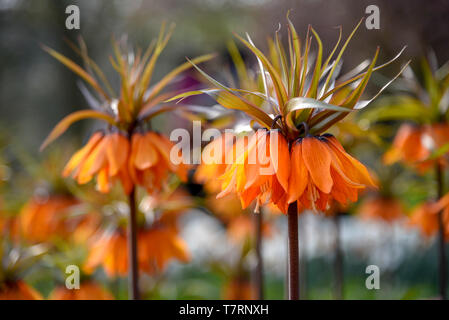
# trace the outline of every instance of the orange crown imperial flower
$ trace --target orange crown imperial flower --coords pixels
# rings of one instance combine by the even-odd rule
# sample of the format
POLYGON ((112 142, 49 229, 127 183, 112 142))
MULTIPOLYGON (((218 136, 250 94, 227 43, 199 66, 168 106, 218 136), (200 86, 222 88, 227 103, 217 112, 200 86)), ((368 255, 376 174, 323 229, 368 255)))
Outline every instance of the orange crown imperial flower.
POLYGON ((374 187, 376 186, 367 169, 358 160, 347 154, 339 142, 331 135, 313 136, 309 135, 294 142, 290 152, 286 139, 276 131, 259 130, 250 137, 247 148, 228 169, 222 177, 223 181, 223 190, 217 197, 223 197, 232 192, 237 192, 245 209, 252 201, 257 200, 257 207, 268 202, 273 202, 285 213, 289 204, 296 201, 304 208, 323 211, 328 209, 333 199, 344 205, 350 201, 356 202, 359 192, 369 186, 374 187), (264 151, 267 156, 265 163, 261 163, 260 158, 264 151))
POLYGON ((0 284, 0 300, 42 300, 43 298, 39 292, 27 284, 22 280, 18 280, 13 282, 8 282, 0 284))
POLYGON ((34 197, 29 200, 21 210, 18 219, 19 228, 18 235, 31 242, 45 242, 59 238, 67 238, 70 233, 67 216, 68 211, 70 207, 78 204, 78 201, 71 197, 54 195, 44 200, 34 197))
POLYGON ((381 220, 390 223, 405 217, 404 208, 402 204, 399 199, 397 199, 392 196, 388 196, 376 195, 376 196, 366 199, 361 206, 358 211, 360 214, 361 218, 369 220, 381 220))
POLYGON ((108 193, 116 180, 120 180, 126 193, 130 192, 132 185, 127 169, 127 160, 130 149, 128 139, 120 133, 114 133, 104 134, 101 132, 95 132, 86 145, 72 156, 63 171, 63 176, 66 177, 70 175, 80 184, 88 183, 95 176, 97 176, 97 186, 98 190, 104 193, 108 193))
POLYGON ((414 209, 411 214, 408 224, 410 226, 418 227, 423 235, 430 238, 438 233, 439 227, 439 219, 438 214, 440 210, 444 210, 443 213, 444 235, 446 241, 449 241, 449 230, 448 226, 449 222, 449 212, 447 204, 448 204, 449 196, 446 195, 437 202, 432 201, 428 201, 421 204, 414 209))
POLYGON ((236 192, 239 196, 241 200, 243 209, 248 207, 253 200, 257 199, 257 207, 269 201, 275 203, 280 207, 285 208, 286 202, 286 193, 288 189, 288 183, 290 167, 290 161, 287 140, 277 131, 268 131, 262 129, 253 134, 249 139, 245 150, 239 153, 236 159, 223 175, 222 192, 216 197, 220 198, 225 196, 232 192, 236 192))
POLYGON ((130 175, 134 183, 145 187, 149 193, 160 188, 170 172, 174 173, 183 181, 187 181, 187 166, 182 163, 175 165, 170 161, 170 154, 175 147, 173 143, 163 135, 153 132, 140 133, 138 132, 132 135, 131 146, 131 152, 128 166, 130 175))
POLYGON ((429 169, 434 163, 439 163, 443 166, 447 166, 448 162, 446 150, 449 139, 449 124, 445 123, 433 123, 435 124, 419 126, 408 124, 401 125, 394 139, 392 147, 384 154, 383 160, 387 165, 399 161, 417 168, 419 172, 423 173, 429 169))
MULTIPOLYGON (((192 67, 189 62, 182 64, 164 76, 150 87, 156 63, 171 37, 173 26, 167 33, 164 23, 157 39, 143 52, 124 51, 122 43, 114 43, 114 56, 109 60, 120 77, 120 89, 116 93, 100 68, 88 55, 85 43, 81 41, 79 49, 73 45, 75 52, 83 58, 86 68, 84 69, 73 61, 44 45, 44 50, 66 66, 84 80, 90 87, 82 86, 82 91, 93 110, 80 110, 68 115, 57 124, 41 146, 41 150, 61 135, 74 123, 83 119, 96 119, 104 121, 108 126, 108 133, 95 133, 86 145, 72 157, 63 172, 64 176, 72 175, 81 184, 86 183, 96 177, 98 190, 107 194, 116 181, 120 181, 126 193, 130 193, 135 183, 151 190, 160 187, 168 172, 174 172, 182 178, 186 177, 186 167, 182 165, 174 166, 169 159, 169 149, 173 146, 164 136, 153 133, 147 133, 141 136, 137 131, 161 113, 172 110, 176 107, 162 102, 175 95, 175 91, 164 92, 165 88, 182 72, 192 67)), ((211 59, 214 55, 205 55, 191 60, 197 64, 211 59)))
MULTIPOLYGON (((188 262, 191 258, 186 244, 174 229, 169 227, 160 228, 140 229, 138 233, 138 262, 139 270, 143 272, 152 274, 163 271, 171 260, 176 259, 183 262, 188 262)), ((100 235, 100 238, 92 241, 89 254, 83 270, 87 273, 92 273, 97 267, 101 265, 109 277, 124 276, 128 275, 128 262, 127 257, 128 251, 126 233, 119 229, 111 233, 106 232, 100 235)))
POLYGON ((335 137, 329 134, 325 134, 321 136, 307 136, 297 141, 293 145, 291 155, 291 160, 292 168, 289 182, 288 199, 288 204, 297 201, 305 208, 316 210, 325 211, 330 207, 331 201, 333 199, 344 205, 348 203, 357 201, 359 192, 367 187, 377 187, 365 166, 356 159, 349 155, 335 137))
POLYGON ((82 282, 79 289, 74 290, 66 288, 65 286, 61 286, 57 287, 50 293, 49 300, 114 300, 113 295, 107 291, 98 284, 92 281, 88 280, 82 282))
POLYGON ((448 166, 449 148, 449 108, 447 108, 447 91, 449 83, 449 74, 446 63, 440 67, 432 54, 430 59, 421 59, 414 68, 407 66, 403 77, 398 79, 398 86, 401 90, 392 95, 387 95, 381 99, 376 107, 366 112, 364 118, 374 122, 393 121, 403 121, 407 123, 401 125, 394 139, 392 146, 384 156, 384 163, 389 164, 399 161, 416 168, 421 174, 437 164, 444 166, 448 166))
POLYGON ((221 196, 236 192, 245 208, 256 199, 256 210, 264 203, 274 203, 285 213, 290 203, 298 202, 300 207, 318 210, 325 210, 333 199, 343 204, 357 199, 359 191, 374 184, 366 168, 347 153, 334 137, 322 134, 353 111, 364 108, 384 90, 400 73, 389 82, 371 100, 360 100, 373 72, 390 64, 401 54, 403 50, 393 59, 382 65, 376 66, 379 50, 377 50, 370 64, 361 68, 363 72, 338 78, 342 56, 349 42, 362 22, 361 20, 336 55, 341 39, 341 28, 337 43, 327 58, 323 59, 323 46, 320 38, 313 28, 309 27, 303 48, 298 35, 287 14, 288 28, 288 48, 284 48, 277 32, 273 41, 269 41, 270 55, 266 56, 255 46, 250 38, 237 37, 257 58, 263 90, 259 91, 245 88, 230 88, 213 79, 193 63, 194 67, 214 86, 208 89, 186 92, 168 100, 182 99, 204 93, 212 97, 223 107, 244 112, 260 125, 269 130, 255 133, 248 139, 246 149, 240 152, 222 176, 223 180, 221 196), (316 60, 309 59, 309 53, 315 39, 317 47, 316 60), (275 132, 278 139, 271 139, 275 132))

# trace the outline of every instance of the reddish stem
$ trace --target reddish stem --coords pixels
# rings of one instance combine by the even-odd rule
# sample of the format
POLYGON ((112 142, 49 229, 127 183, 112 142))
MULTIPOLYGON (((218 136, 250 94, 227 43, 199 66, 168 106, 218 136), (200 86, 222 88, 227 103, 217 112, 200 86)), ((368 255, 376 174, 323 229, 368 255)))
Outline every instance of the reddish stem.
POLYGON ((255 214, 255 230, 256 228, 255 237, 255 247, 257 263, 255 273, 256 280, 256 284, 257 300, 264 300, 264 291, 263 270, 263 266, 262 243, 262 225, 263 221, 262 210, 261 208, 260 212, 255 214))
POLYGON ((140 295, 138 281, 139 283, 137 252, 137 216, 135 198, 135 189, 134 186, 129 196, 129 207, 130 211, 128 227, 128 256, 129 274, 128 279, 129 291, 130 299, 135 300, 140 300, 140 295))
POLYGON ((298 222, 297 202, 289 204, 287 216, 288 220, 288 278, 289 296, 289 300, 299 300, 299 263, 298 222))

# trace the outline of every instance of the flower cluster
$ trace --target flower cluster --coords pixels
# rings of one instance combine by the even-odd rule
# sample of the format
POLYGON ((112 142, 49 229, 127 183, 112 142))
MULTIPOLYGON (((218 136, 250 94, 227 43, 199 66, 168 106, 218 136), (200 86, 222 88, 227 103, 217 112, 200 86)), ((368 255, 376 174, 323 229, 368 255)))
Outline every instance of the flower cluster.
POLYGON ((71 175, 80 184, 87 183, 96 176, 98 190, 104 193, 108 193, 116 180, 120 181, 126 193, 129 194, 134 185, 139 185, 145 188, 150 192, 161 188, 162 184, 167 178, 170 172, 176 173, 184 182, 187 177, 187 168, 185 164, 173 165, 170 160, 170 152, 174 145, 165 136, 152 132, 148 132, 144 134, 138 133, 133 134, 130 144, 122 133, 113 133, 105 134, 101 132, 95 132, 86 145, 71 157, 63 172, 64 177, 71 175))

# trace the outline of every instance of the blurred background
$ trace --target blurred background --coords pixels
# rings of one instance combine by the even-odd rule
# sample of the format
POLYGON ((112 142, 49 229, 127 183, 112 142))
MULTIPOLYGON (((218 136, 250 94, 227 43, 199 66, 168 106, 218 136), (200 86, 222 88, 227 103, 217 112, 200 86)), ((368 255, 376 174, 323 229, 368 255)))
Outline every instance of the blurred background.
MULTIPOLYGON (((342 26, 344 38, 365 15, 365 7, 375 4, 380 8, 380 30, 368 30, 362 25, 344 56, 344 73, 373 55, 377 46, 381 47, 379 61, 383 62, 394 56, 406 45, 407 49, 399 59, 400 63, 418 59, 431 51, 441 64, 449 59, 449 0, 398 0, 394 1, 362 0, 172 0, 156 1, 134 0, 82 0, 78 1, 46 0, 33 1, 17 0, 0 0, 0 138, 3 209, 9 212, 19 212, 24 204, 48 183, 48 175, 39 174, 47 170, 53 176, 93 130, 92 121, 77 123, 45 153, 38 153, 39 146, 54 125, 68 113, 88 106, 80 91, 77 76, 42 50, 40 45, 44 44, 79 62, 79 58, 66 43, 65 38, 75 42, 80 35, 87 45, 90 57, 97 62, 109 78, 114 79, 114 71, 109 62, 112 39, 124 37, 135 47, 146 48, 152 39, 156 37, 163 21, 176 22, 176 29, 155 70, 156 79, 190 57, 217 52, 217 58, 203 65, 206 71, 219 77, 222 68, 231 64, 226 45, 234 32, 241 35, 247 32, 258 46, 266 50, 266 38, 273 35, 281 23, 281 34, 286 34, 286 12, 291 9, 290 18, 303 39, 309 24, 319 31, 327 55, 338 37, 337 26, 342 26), (66 30, 65 25, 65 8, 72 3, 80 6, 81 30, 66 30)), ((357 209, 352 209, 341 218, 341 247, 344 263, 344 297, 348 299, 405 299, 432 298, 437 295, 437 253, 433 239, 424 239, 417 230, 406 227, 403 221, 389 222, 357 219, 357 209), (366 290, 366 267, 373 264, 381 269, 381 290, 366 290)), ((162 275, 145 279, 149 297, 165 299, 217 299, 225 297, 234 276, 233 268, 241 263, 251 269, 254 262, 253 252, 243 254, 245 245, 230 239, 224 224, 202 208, 188 208, 180 220, 181 234, 191 254, 190 263, 172 263, 162 275)), ((331 299, 335 297, 335 222, 327 217, 306 213, 300 217, 300 231, 303 299, 331 299)), ((270 219, 271 231, 264 240, 265 284, 267 298, 282 299, 285 293, 283 289, 286 266, 286 220, 277 216, 270 219)), ((395 168, 392 187, 408 209, 427 197, 423 190, 434 187, 432 180, 395 168)), ((46 298, 58 283, 53 264, 43 260, 23 278, 46 298)), ((350 150, 369 167, 378 171, 382 150, 361 144, 350 150)), ((109 282, 101 271, 96 278, 117 298, 125 297, 126 281, 119 278, 109 282)), ((398 72, 398 65, 390 66, 374 76, 372 92, 390 76, 398 72)), ((182 123, 175 119, 163 117, 157 125, 167 133, 182 123)), ((197 197, 203 195, 197 186, 186 186, 187 192, 197 197)), ((241 47, 243 57, 251 64, 255 58, 241 47)), ((391 141, 394 131, 384 140, 391 141)))

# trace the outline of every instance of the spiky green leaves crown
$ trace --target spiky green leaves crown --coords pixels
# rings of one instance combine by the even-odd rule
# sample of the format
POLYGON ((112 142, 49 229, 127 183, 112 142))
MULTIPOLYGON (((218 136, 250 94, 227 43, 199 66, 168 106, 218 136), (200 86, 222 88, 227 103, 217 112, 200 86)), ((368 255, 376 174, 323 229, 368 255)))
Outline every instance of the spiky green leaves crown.
POLYGON ((379 50, 377 49, 373 58, 368 65, 364 62, 353 70, 360 70, 354 75, 338 78, 342 63, 342 56, 350 41, 361 24, 362 19, 350 34, 337 53, 342 37, 342 31, 340 27, 338 41, 327 58, 323 60, 323 47, 321 39, 315 30, 309 26, 306 37, 305 45, 303 46, 295 29, 287 14, 288 30, 288 46, 284 47, 280 40, 279 32, 276 32, 274 39, 269 42, 269 56, 265 55, 253 43, 248 34, 246 39, 235 35, 257 58, 264 85, 264 90, 248 90, 244 88, 230 88, 217 81, 203 71, 191 61, 195 68, 214 86, 208 89, 185 92, 168 100, 181 100, 186 97, 205 93, 214 98, 218 103, 227 108, 243 111, 265 127, 281 129, 286 136, 293 139, 303 135, 307 126, 310 133, 317 135, 324 132, 351 112, 365 107, 385 89, 400 73, 390 81, 371 99, 362 101, 360 99, 373 72, 390 64, 398 58, 405 48, 400 51, 393 59, 381 65, 376 66, 379 50), (269 108, 264 108, 252 102, 251 96, 261 98, 269 108), (311 62, 311 47, 315 41, 317 49, 315 61, 311 62), (282 119, 273 124, 275 118, 282 119))

